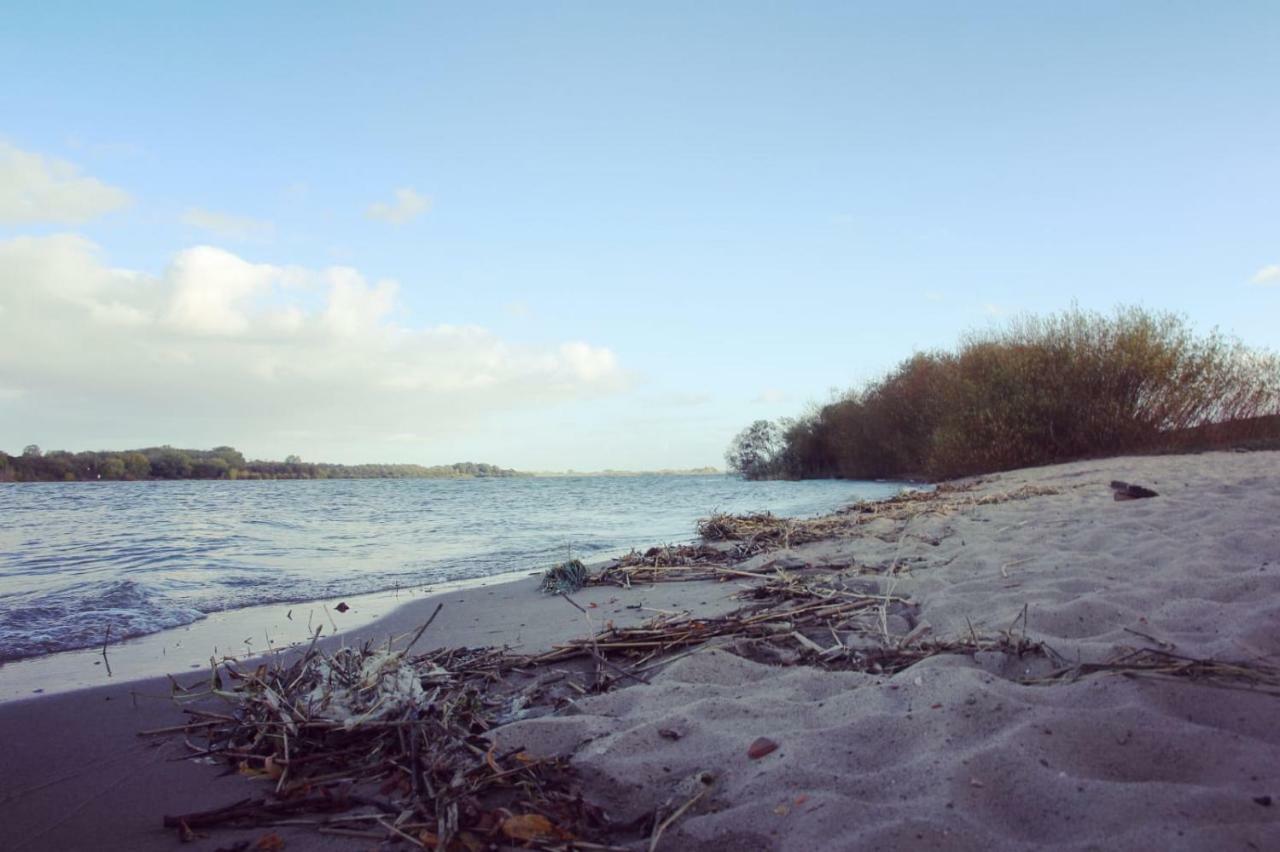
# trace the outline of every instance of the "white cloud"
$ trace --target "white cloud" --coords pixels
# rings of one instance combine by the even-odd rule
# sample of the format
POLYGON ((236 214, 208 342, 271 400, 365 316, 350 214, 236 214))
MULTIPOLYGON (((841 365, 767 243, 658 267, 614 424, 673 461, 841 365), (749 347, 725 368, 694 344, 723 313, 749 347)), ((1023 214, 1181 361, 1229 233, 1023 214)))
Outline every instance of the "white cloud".
POLYGON ((1262 286, 1273 286, 1280 285, 1280 264, 1271 264, 1263 267, 1254 274, 1251 279, 1251 284, 1262 286))
POLYGON ((0 139, 0 224, 35 224, 39 223, 76 224, 85 222, 130 204, 128 193, 93 178, 80 175, 76 167, 68 162, 21 150, 0 139))
POLYGON ((405 325, 396 281, 369 281, 357 270, 341 266, 320 270, 255 263, 219 248, 201 245, 179 252, 159 275, 108 267, 95 244, 75 235, 0 240, 0 296, 6 332, 0 336, 0 388, 22 396, 25 414, 0 412, 0 430, 53 433, 55 420, 71 409, 91 423, 116 422, 127 435, 154 434, 156 440, 252 443, 265 435, 318 434, 301 450, 312 455, 403 434, 437 436, 471 428, 488 417, 611 392, 626 384, 613 351, 578 340, 549 346, 517 346, 478 326, 405 325))
POLYGON ((165 320, 178 330, 198 334, 231 335, 242 333, 250 327, 251 297, 269 292, 275 284, 282 283, 287 276, 286 271, 274 266, 250 263, 229 252, 209 246, 199 246, 180 252, 170 265, 166 277, 170 298, 165 320))
POLYGON ((395 190, 393 203, 377 202, 370 204, 366 210, 366 217, 372 219, 393 224, 402 224, 420 215, 428 210, 430 206, 430 199, 421 195, 411 188, 400 188, 395 190))
POLYGON ((275 228, 272 222, 234 215, 193 207, 187 209, 180 218, 183 223, 228 239, 239 240, 255 240, 264 241, 273 238, 275 228))

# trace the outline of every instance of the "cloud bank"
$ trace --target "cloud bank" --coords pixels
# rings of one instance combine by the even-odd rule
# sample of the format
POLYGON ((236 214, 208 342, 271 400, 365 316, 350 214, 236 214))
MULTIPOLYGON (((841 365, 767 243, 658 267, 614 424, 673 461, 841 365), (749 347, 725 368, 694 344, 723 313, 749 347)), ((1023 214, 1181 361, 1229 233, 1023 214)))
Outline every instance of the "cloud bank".
MULTIPOLYGON (((7 395, 47 418, 66 411, 91 412, 94 418, 140 435, 173 434, 218 441, 240 440, 257 432, 323 437, 329 447, 357 439, 364 446, 398 435, 456 434, 492 415, 612 392, 625 383, 612 351, 577 340, 546 346, 512 345, 477 325, 408 325, 395 280, 372 281, 348 266, 314 269, 254 263, 220 248, 199 245, 177 253, 161 274, 111 268, 95 244, 75 234, 0 240, 0 382, 7 395)), ((38 422, 23 423, 39 441, 38 422)))
POLYGON ((75 166, 62 160, 24 151, 0 139, 0 225, 27 224, 79 224, 126 206, 132 201, 127 193, 91 177, 81 176, 75 166))

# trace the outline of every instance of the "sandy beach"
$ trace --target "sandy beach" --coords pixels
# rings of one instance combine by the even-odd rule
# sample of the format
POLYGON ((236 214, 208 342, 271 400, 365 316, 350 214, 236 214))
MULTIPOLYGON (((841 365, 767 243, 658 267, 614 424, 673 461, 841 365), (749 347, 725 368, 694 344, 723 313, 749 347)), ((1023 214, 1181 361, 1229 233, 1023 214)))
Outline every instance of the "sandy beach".
MULTIPOLYGON (((933 654, 896 674, 835 670, 739 653, 733 641, 707 643, 637 684, 578 700, 565 712, 512 723, 491 732, 497 747, 571 758, 589 798, 620 824, 689 804, 661 834, 660 849, 1280 849, 1280 696, 1274 688, 1221 677, 1158 676, 1079 668, 1076 677, 1048 677, 1066 667, 1108 663, 1142 650, 1276 670, 1280 650, 1280 452, 1216 453, 1079 462, 985 476, 941 511, 872 520, 846 535, 756 556, 734 567, 749 572, 802 571, 801 565, 845 565, 849 580, 911 604, 884 620, 884 641, 897 647, 1002 634, 1045 645, 1053 654, 1025 659, 1000 650, 933 654), (1158 491, 1154 498, 1116 501, 1110 483, 1117 479, 1158 491), (754 758, 748 750, 762 737, 777 747, 754 758)), ((161 816, 210 808, 261 792, 263 783, 185 760, 182 740, 138 737, 137 732, 182 723, 163 678, 0 704, 0 849, 169 849, 180 842, 161 816)), ((378 641, 413 630, 443 603, 420 648, 507 645, 530 654, 585 635, 583 614, 527 580, 412 601, 385 618, 331 642, 378 641)), ((713 617, 742 605, 731 597, 752 581, 735 579, 584 590, 573 599, 617 625, 639 624, 660 609, 713 617)), ((286 848, 377 849, 377 842, 319 836, 303 827, 282 827, 286 848)), ((188 846, 211 851, 263 835, 261 829, 214 829, 188 846)))

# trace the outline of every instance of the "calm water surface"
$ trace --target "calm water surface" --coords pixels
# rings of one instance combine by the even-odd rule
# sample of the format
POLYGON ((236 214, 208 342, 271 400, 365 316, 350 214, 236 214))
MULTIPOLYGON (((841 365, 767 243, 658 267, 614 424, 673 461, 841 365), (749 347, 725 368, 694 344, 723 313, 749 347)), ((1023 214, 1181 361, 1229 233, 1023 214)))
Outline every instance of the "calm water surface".
POLYGON ((444 480, 220 481, 0 484, 0 661, 99 644, 109 622, 113 639, 139 635, 198 621, 205 613, 270 602, 312 600, 542 567, 571 553, 589 560, 655 544, 691 540, 696 519, 713 511, 768 511, 793 517, 823 513, 855 500, 886 497, 900 490, 898 484, 848 481, 746 482, 727 476, 653 477, 646 476, 444 480))

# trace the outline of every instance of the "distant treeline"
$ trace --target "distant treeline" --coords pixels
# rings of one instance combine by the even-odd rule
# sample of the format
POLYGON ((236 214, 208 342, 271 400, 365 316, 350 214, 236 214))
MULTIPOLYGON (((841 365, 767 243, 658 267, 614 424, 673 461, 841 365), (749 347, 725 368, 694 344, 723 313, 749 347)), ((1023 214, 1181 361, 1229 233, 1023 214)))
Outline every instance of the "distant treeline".
POLYGON ((968 333, 955 351, 918 353, 886 375, 796 420, 757 421, 737 436, 725 456, 729 467, 750 478, 945 478, 1115 454, 1191 450, 1227 446, 1280 447, 1280 362, 1274 354, 1250 349, 1216 331, 1198 338, 1180 316, 1125 307, 1110 315, 1073 310, 1046 318, 1022 317, 1000 330, 968 333))
POLYGON ((571 469, 564 471, 535 471, 528 474, 532 476, 545 478, 596 477, 633 477, 656 476, 693 476, 722 475, 722 471, 714 467, 707 466, 698 468, 676 469, 639 470, 624 470, 608 469, 585 472, 571 469))
POLYGON ((43 452, 37 445, 29 445, 16 457, 0 452, 0 481, 75 481, 98 480, 197 479, 315 479, 508 477, 519 475, 514 471, 487 464, 469 462, 429 467, 412 464, 375 464, 347 465, 303 462, 296 456, 289 456, 283 461, 246 460, 240 452, 224 445, 210 450, 182 449, 165 446, 123 451, 78 452, 57 451, 43 452))

